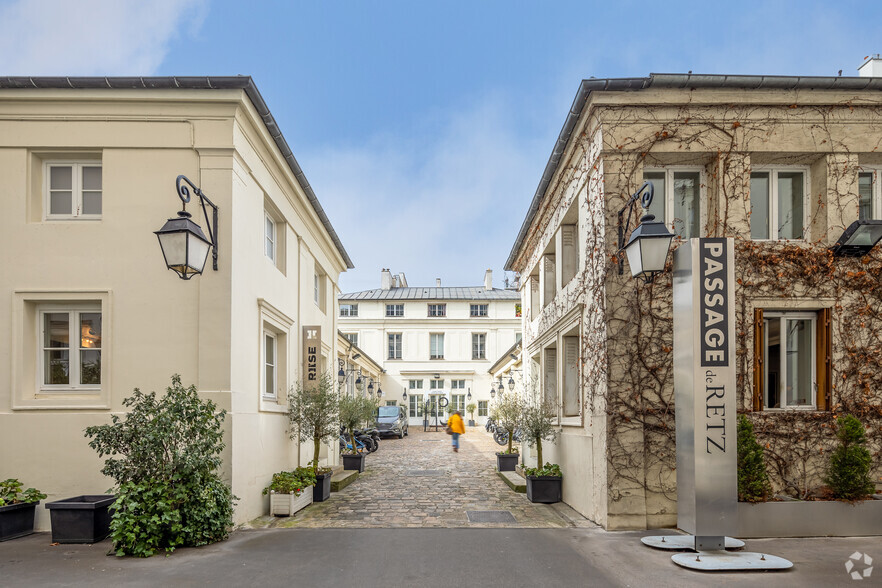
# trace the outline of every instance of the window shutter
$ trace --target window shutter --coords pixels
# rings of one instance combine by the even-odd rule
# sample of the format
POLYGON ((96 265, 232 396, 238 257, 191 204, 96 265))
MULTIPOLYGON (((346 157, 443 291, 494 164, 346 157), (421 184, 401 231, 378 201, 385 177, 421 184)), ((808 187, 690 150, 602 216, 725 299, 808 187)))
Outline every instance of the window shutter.
POLYGON ((817 312, 817 341, 816 360, 817 393, 816 404, 818 410, 829 410, 831 406, 832 376, 831 315, 831 308, 824 308, 817 312))
POLYGON ((564 338, 564 387, 563 410, 565 416, 578 416, 580 407, 579 397, 578 366, 578 337, 568 336, 564 338))
POLYGON ((546 402, 555 403, 557 399, 557 358, 556 349, 545 349, 545 383, 544 398, 546 402))
POLYGON ((754 332, 755 338, 753 362, 754 366, 753 405, 753 411, 762 411, 764 404, 764 389, 765 379, 764 356, 765 347, 764 324, 763 310, 760 307, 754 310, 754 332))

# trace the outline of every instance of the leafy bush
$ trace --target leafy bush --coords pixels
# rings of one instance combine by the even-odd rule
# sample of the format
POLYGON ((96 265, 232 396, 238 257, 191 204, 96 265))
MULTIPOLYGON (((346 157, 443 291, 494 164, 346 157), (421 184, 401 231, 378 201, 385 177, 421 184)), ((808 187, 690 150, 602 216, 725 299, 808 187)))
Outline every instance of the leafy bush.
POLYGON ((299 497, 305 488, 312 486, 316 483, 316 477, 312 468, 303 467, 299 467, 291 471, 285 471, 274 474, 271 483, 263 491, 264 496, 271 491, 277 493, 290 494, 292 493, 299 497))
POLYGON ((771 490, 770 484, 765 464, 763 447, 757 442, 751 421, 744 415, 739 415, 737 423, 737 463, 738 485, 738 500, 744 502, 761 502, 766 500, 771 490))
POLYGON ((855 416, 845 414, 837 418, 837 433, 840 443, 832 453, 825 482, 830 486, 834 496, 841 499, 854 500, 863 498, 874 492, 874 483, 870 475, 872 461, 871 454, 865 446, 867 441, 865 430, 862 424, 855 416))
POLYGON ((174 375, 165 395, 157 399, 155 391, 145 395, 138 389, 122 402, 130 411, 121 416, 113 415, 111 424, 87 427, 86 436, 92 439, 88 444, 102 456, 122 456, 108 458, 101 472, 115 479, 117 498, 111 523, 111 537, 117 555, 151 556, 160 549, 171 551, 180 546, 199 546, 225 539, 231 527, 234 497, 230 489, 218 476, 223 447, 223 423, 226 412, 218 409, 213 401, 200 399, 194 385, 184 389, 179 375, 174 375))
POLYGON ((338 402, 338 412, 340 425, 344 428, 350 438, 351 448, 350 453, 357 453, 354 435, 354 430, 359 428, 367 421, 372 419, 377 407, 377 403, 369 398, 357 394, 351 396, 345 395, 341 395, 338 402))
POLYGON ((557 408, 553 403, 537 401, 523 404, 521 418, 521 428, 528 446, 537 448, 537 464, 543 464, 542 441, 555 441, 557 434, 553 427, 553 422, 557 415, 557 408))
POLYGON ((27 503, 38 502, 46 498, 47 495, 34 488, 29 488, 22 491, 23 485, 18 479, 9 478, 0 483, 0 506, 22 503, 27 503))
POLYGON ((523 413, 523 402, 516 394, 512 393, 505 394, 500 393, 493 410, 492 417, 496 422, 498 427, 508 433, 508 446, 506 454, 514 453, 512 444, 515 431, 520 425, 523 413))
POLYGON ((314 475, 320 473, 318 465, 321 441, 330 438, 334 438, 338 435, 339 425, 339 405, 340 399, 329 374, 325 373, 320 376, 316 387, 305 388, 300 382, 296 383, 289 394, 288 420, 290 425, 289 434, 291 439, 303 442, 313 441, 314 449, 312 464, 314 475))
POLYGON ((562 477, 562 473, 558 464, 546 463, 542 468, 524 468, 524 474, 527 476, 553 476, 562 477))

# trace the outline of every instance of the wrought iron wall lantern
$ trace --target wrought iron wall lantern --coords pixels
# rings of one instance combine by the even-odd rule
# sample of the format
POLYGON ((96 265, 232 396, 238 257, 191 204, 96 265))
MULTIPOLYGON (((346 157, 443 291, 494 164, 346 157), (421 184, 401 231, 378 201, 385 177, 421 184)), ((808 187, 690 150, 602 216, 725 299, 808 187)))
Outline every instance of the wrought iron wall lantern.
POLYGON ((654 186, 647 180, 629 199, 626 205, 618 212, 618 241, 619 275, 623 275, 623 251, 627 256, 633 277, 640 278, 646 283, 651 283, 655 275, 663 271, 672 240, 674 236, 661 221, 655 220, 655 216, 647 212, 654 196, 654 186), (632 231, 626 246, 624 238, 624 229, 630 225, 632 212, 639 199, 644 212, 639 225, 632 231), (623 224, 623 215, 628 210, 627 221, 623 224))
POLYGON ((860 257, 869 253, 882 238, 882 220, 857 220, 850 225, 830 249, 836 257, 860 257))
MULTIPOLYGON (((345 365, 344 360, 340 359, 338 361, 339 369, 337 376, 338 385, 343 385, 349 375, 353 373, 357 374, 355 385, 356 389, 360 392, 364 391, 365 385, 361 368, 356 369, 352 368, 344 369, 345 365)), ((371 387, 369 391, 373 391, 371 387)), ((372 379, 371 384, 372 386, 372 379)))
POLYGON ((183 204, 177 218, 168 219, 161 229, 156 232, 167 267, 177 273, 182 279, 187 280, 202 273, 210 248, 213 256, 213 270, 218 271, 217 261, 218 255, 217 239, 218 219, 218 207, 208 199, 199 188, 183 175, 179 175, 176 180, 177 192, 183 204), (203 213, 210 237, 206 238, 200 226, 191 220, 191 215, 186 210, 186 205, 190 200, 190 189, 181 182, 186 182, 193 190, 194 194, 199 197, 203 213), (209 220, 206 205, 211 207, 213 211, 212 220, 209 220))

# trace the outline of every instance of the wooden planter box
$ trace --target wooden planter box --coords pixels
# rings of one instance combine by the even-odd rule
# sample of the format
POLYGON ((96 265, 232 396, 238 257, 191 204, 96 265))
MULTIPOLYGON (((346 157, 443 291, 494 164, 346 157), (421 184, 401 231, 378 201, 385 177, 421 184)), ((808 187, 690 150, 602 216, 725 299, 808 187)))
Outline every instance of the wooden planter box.
POLYGON ((313 485, 303 489, 299 497, 292 493, 280 493, 270 492, 270 516, 292 516, 313 502, 313 485))
POLYGON ((882 536, 882 500, 871 500, 853 503, 837 501, 798 501, 754 503, 739 502, 737 506, 738 518, 738 532, 734 535, 739 538, 853 536, 882 536))
POLYGON ((36 507, 40 501, 28 503, 17 503, 4 506, 0 506, 0 541, 4 541, 28 535, 34 532, 34 528, 36 507))

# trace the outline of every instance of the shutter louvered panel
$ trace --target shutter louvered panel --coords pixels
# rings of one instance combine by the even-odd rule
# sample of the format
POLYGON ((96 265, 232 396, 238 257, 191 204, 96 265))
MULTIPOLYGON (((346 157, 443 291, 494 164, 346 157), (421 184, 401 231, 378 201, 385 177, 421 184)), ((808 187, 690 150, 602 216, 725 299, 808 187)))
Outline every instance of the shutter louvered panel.
POLYGON ((562 284, 566 284, 576 275, 578 264, 578 256, 576 244, 577 229, 577 225, 561 225, 560 229, 561 233, 562 251, 562 284))
POLYGON ((819 310, 817 314, 817 340, 816 361, 817 393, 816 401, 818 410, 829 410, 831 406, 832 378, 832 356, 831 333, 831 309, 825 308, 819 310))
POLYGON ((578 371, 579 342, 578 337, 568 336, 564 338, 564 379, 563 412, 564 416, 578 416, 580 413, 580 390, 578 376, 578 371))
POLYGON ((544 368, 545 380, 544 385, 544 398, 546 402, 555 403, 557 396, 556 390, 557 380, 556 376, 557 358, 556 349, 545 349, 545 363, 544 368))
POLYGON ((755 339, 753 360, 754 364, 753 411, 762 411, 764 402, 765 368, 764 364, 765 346, 765 333, 763 311, 760 307, 754 310, 754 333, 755 339))

